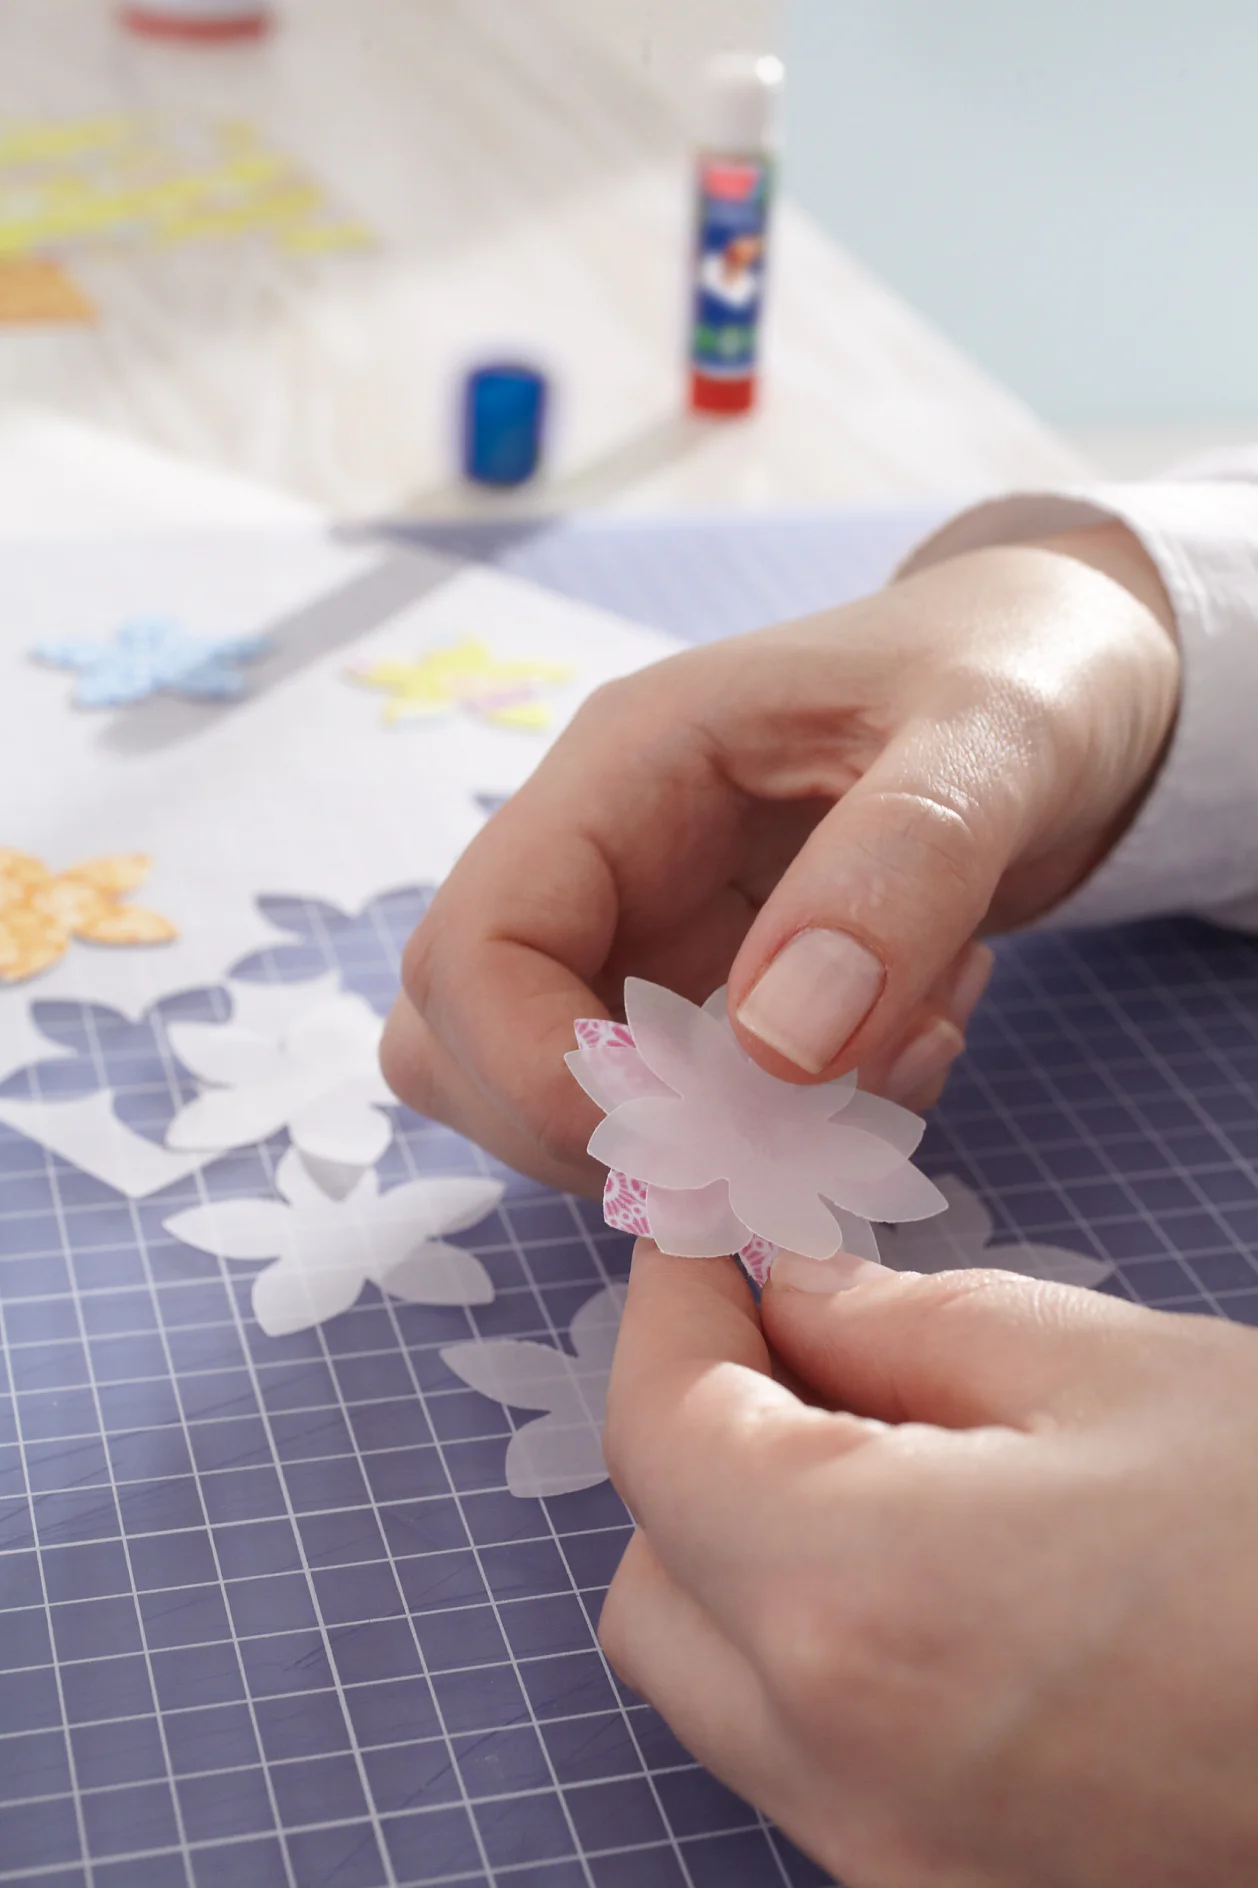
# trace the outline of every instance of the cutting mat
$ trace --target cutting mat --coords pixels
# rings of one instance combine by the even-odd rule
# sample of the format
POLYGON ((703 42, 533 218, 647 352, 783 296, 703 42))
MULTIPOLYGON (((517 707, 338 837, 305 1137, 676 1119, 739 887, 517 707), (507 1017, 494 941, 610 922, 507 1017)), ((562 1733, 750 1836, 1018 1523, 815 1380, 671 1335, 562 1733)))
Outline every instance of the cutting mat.
MULTIPOLYGON (((135 1205, 0 1128, 0 1880, 67 1888, 433 1888, 445 1882, 539 1888, 803 1888, 824 1875, 691 1761, 657 1718, 611 1678, 593 1638, 600 1598, 629 1532, 625 1512, 607 1485, 544 1501, 518 1500, 505 1489, 504 1450, 518 1415, 464 1388, 439 1359, 443 1344, 477 1334, 564 1343, 575 1310, 628 1266, 629 1246, 590 1209, 512 1177, 498 1215, 458 1239, 481 1256, 498 1290, 491 1307, 454 1311, 403 1305, 373 1292, 325 1327, 281 1340, 264 1338, 249 1315, 249 1271, 193 1252, 161 1230, 169 1214, 199 1197, 193 1181, 135 1205)), ((1258 944, 1184 921, 1082 938, 1043 936, 1004 945, 992 994, 928 1136, 925 1165, 973 1184, 1007 1232, 1114 1259, 1112 1290, 1148 1303, 1258 1321, 1258 944)), ((922 519, 882 516, 467 538, 455 547, 671 630, 700 636, 820 604, 876 580, 922 519)), ((77 1004, 51 1003, 39 1022, 71 1055, 7 1085, 8 1095, 111 1085, 130 1124, 157 1136, 188 1091, 164 1035, 173 1018, 225 1014, 220 995, 175 997, 141 1026, 77 1004)), ((242 963, 241 977, 288 980, 331 968, 383 1010, 396 984, 400 949, 428 894, 418 886, 377 901, 356 921, 293 902, 270 913, 293 942, 242 963)), ((380 1179, 491 1168, 483 1156, 435 1125, 404 1116, 380 1179)), ((211 1197, 269 1191, 283 1138, 210 1166, 201 1180, 211 1197)))

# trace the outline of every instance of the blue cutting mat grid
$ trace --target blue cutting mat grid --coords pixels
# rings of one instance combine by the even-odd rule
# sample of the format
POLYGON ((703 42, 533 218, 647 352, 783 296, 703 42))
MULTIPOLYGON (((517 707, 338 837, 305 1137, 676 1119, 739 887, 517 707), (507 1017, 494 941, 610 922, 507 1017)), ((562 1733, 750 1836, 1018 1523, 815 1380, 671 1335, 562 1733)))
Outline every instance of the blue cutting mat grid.
MULTIPOLYGON (((627 1517, 607 1486, 544 1503, 512 1498, 502 1480, 510 1414, 456 1382, 439 1362, 439 1345, 474 1332, 563 1342, 574 1310, 627 1264, 628 1245, 590 1209, 515 1180, 496 1219, 461 1236, 488 1264, 499 1294, 492 1306, 465 1312, 400 1305, 368 1289, 358 1307, 317 1331, 270 1341, 252 1324, 247 1293, 254 1268, 222 1264, 172 1241, 161 1221, 197 1197, 269 1193, 283 1137, 135 1206, 12 1134, 0 1132, 4 1397, 0 1513, 0 1880, 135 1888, 469 1882, 533 1888, 730 1888, 820 1882, 822 1875, 691 1762, 654 1715, 615 1684, 592 1636, 600 1598, 627 1535, 627 1517)), ((928 1139, 926 1165, 960 1173, 984 1193, 1003 1233, 1059 1241, 1117 1260, 1115 1289, 1152 1303, 1258 1320, 1258 945, 1184 923, 1005 945, 993 995, 928 1139)), ((48 1084, 109 1079, 133 1121, 158 1134, 188 1087, 155 1025, 144 1053, 131 1029, 97 1011, 57 1003, 46 1018, 82 1060, 47 1065, 48 1084)), ((246 966, 285 979, 332 967, 383 1007, 395 987, 400 946, 424 902, 419 894, 379 901, 371 929, 307 910, 304 942, 246 966)), ((489 1164, 447 1131, 406 1118, 383 1182, 489 1164)), ((162 1015, 225 1002, 219 995, 162 1006, 162 1015)))
MULTIPOLYGON (((527 1337, 563 1345, 578 1306, 628 1267, 629 1241, 603 1227, 597 1208, 553 1196, 512 1175, 502 1210, 463 1236, 494 1277, 496 1302, 471 1311, 405 1306, 368 1287, 356 1308, 314 1332, 268 1340, 251 1321, 248 1290, 257 1267, 222 1264, 171 1239, 161 1222, 201 1197, 269 1196, 284 1136, 136 1205, 0 1127, 0 1300, 5 1378, 0 1428, 0 1880, 73 1887, 371 1888, 375 1884, 499 1883, 517 1888, 627 1888, 817 1882, 825 1877, 694 1764, 654 1714, 615 1683, 597 1647, 593 1624, 629 1527, 608 1485, 545 1502, 517 1500, 504 1487, 504 1456, 513 1416, 449 1375, 438 1348, 470 1335, 527 1337)), ((165 1043, 165 1020, 229 1013, 223 991, 163 1003, 141 1028, 96 1007, 51 1003, 38 1014, 73 1057, 12 1079, 6 1093, 57 1096, 109 1084, 128 1123, 158 1138, 190 1086, 165 1043)), ((365 921, 341 921, 324 908, 276 905, 303 941, 247 961, 243 974, 287 980, 331 968, 384 1011, 397 985, 401 946, 427 900, 422 892, 377 900, 365 921)), ((423 1173, 495 1170, 479 1152, 436 1125, 406 1115, 380 1176, 385 1188, 423 1173)))

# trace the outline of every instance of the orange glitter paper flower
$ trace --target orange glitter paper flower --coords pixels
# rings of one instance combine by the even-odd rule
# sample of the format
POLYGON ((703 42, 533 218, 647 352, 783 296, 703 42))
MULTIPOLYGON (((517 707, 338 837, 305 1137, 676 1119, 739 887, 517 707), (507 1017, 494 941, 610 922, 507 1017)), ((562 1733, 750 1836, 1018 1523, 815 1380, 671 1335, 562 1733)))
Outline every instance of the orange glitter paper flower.
POLYGON ((145 908, 123 904, 123 898, 146 881, 152 861, 142 854, 114 855, 90 861, 55 875, 38 859, 15 850, 0 848, 0 984, 22 981, 49 969, 64 956, 72 938, 113 945, 142 945, 169 942, 178 935, 171 921, 145 908))

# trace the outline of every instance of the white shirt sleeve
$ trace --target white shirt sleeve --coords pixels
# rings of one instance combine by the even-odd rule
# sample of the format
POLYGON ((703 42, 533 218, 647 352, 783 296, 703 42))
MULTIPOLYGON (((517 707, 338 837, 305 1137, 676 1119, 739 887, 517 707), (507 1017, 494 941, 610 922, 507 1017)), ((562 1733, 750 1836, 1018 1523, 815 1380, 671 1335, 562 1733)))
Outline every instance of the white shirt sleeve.
POLYGON ((1165 483, 1102 486, 1058 494, 1017 495, 976 506, 941 528, 910 556, 906 572, 982 547, 1023 542, 1118 518, 1138 538, 1158 570, 1174 609, 1182 652, 1182 695, 1177 724, 1158 778, 1128 832, 1082 885, 1043 921, 1055 926, 1104 924, 1161 913, 1188 912, 1258 932, 1258 452, 1258 447, 1196 463, 1165 483))

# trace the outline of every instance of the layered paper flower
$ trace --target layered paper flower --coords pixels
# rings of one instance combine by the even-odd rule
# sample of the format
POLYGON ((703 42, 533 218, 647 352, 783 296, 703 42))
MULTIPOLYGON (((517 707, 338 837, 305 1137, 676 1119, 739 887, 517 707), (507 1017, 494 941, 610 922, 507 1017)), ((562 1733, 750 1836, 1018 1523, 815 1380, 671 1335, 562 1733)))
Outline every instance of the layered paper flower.
POLYGON ((275 1177, 281 1200, 248 1198, 213 1201, 176 1214, 164 1223, 167 1231, 190 1246, 228 1260, 274 1260, 253 1281, 253 1312, 266 1335, 280 1336, 306 1329, 350 1308, 367 1282, 409 1302, 433 1305, 482 1305, 493 1301, 493 1284, 479 1259, 436 1236, 476 1225, 500 1202, 502 1184, 479 1176, 423 1177, 381 1195, 375 1171, 367 1170, 344 1199, 327 1195, 292 1148, 282 1157, 275 1177))
POLYGON ((175 1023, 168 1034, 178 1059, 209 1088, 177 1113, 165 1137, 170 1148, 218 1153, 264 1140, 285 1127, 327 1192, 345 1191, 362 1169, 373 1166, 389 1145, 393 1131, 391 1118, 381 1110, 395 1100, 378 1070, 378 1051, 383 1022, 362 998, 335 991, 336 978, 284 985, 233 984, 234 1020, 228 1024, 175 1023))
POLYGON ((64 956, 73 937, 107 945, 148 945, 168 942, 178 936, 174 924, 155 912, 123 902, 127 895, 145 882, 151 870, 151 859, 141 854, 112 855, 87 862, 55 875, 38 859, 15 850, 0 848, 0 983, 21 981, 50 968, 64 956))
POLYGON ((945 1209, 943 1194, 910 1162, 925 1127, 919 1117, 857 1088, 855 1073, 834 1082, 809 1086, 790 1085, 764 1072, 743 1052, 728 1022, 722 990, 701 1007, 639 978, 625 984, 626 1025, 584 1019, 576 1025, 579 1047, 565 1058, 575 1078, 606 1114, 589 1142, 589 1152, 611 1169, 605 1201, 609 1222, 651 1235, 663 1251, 677 1256, 706 1256, 738 1252, 755 1276, 764 1277, 777 1248, 823 1260, 842 1250, 875 1259, 879 1253, 869 1222, 922 1220, 945 1209))

